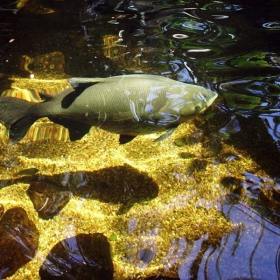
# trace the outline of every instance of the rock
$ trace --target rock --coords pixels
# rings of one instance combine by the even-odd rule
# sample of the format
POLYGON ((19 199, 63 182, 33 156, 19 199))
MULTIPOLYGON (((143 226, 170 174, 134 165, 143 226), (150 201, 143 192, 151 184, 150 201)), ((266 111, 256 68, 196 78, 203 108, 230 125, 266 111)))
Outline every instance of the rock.
POLYGON ((12 276, 18 269, 33 259, 37 250, 38 246, 39 233, 34 223, 29 219, 25 210, 19 207, 15 207, 6 211, 2 218, 0 222, 0 279, 12 276))
POLYGON ((40 217, 44 219, 48 219, 52 218, 60 212, 70 200, 71 192, 62 190, 57 186, 49 183, 43 182, 31 182, 30 186, 27 191, 28 195, 33 203, 35 209, 38 213, 40 217))
POLYGON ((114 270, 110 250, 110 245, 106 237, 100 233, 96 233, 92 234, 79 234, 76 236, 65 239, 55 245, 40 268, 39 274, 42 280, 57 279, 93 280, 91 279, 100 280, 108 280, 113 279, 113 272, 114 270))

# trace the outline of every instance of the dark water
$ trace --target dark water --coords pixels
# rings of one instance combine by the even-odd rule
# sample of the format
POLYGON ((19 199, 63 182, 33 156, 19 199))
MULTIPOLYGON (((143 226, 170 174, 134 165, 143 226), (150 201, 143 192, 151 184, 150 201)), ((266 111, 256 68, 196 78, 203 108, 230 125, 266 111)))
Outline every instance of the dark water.
MULTIPOLYGON (((221 249, 208 248, 201 263, 201 269, 196 272, 200 279, 276 279, 279 275, 279 249, 280 243, 279 232, 279 201, 280 129, 280 2, 276 0, 264 1, 167 1, 109 1, 105 0, 91 1, 77 1, 31 0, 17 9, 18 2, 2 0, 0 8, 0 92, 8 89, 10 85, 9 76, 28 77, 33 74, 38 78, 50 77, 63 78, 70 76, 103 77, 133 73, 145 73, 162 75, 184 82, 199 84, 217 91, 220 97, 216 106, 216 113, 209 118, 230 144, 249 152, 252 157, 272 179, 276 191, 274 196, 277 207, 270 210, 259 208, 248 213, 245 206, 241 204, 224 207, 223 212, 235 222, 246 219, 260 229, 250 237, 250 227, 226 237, 221 243, 230 245, 221 249), (240 260, 241 253, 235 257, 235 250, 237 242, 249 262, 245 264, 240 260), (273 212, 275 220, 268 218, 267 211, 273 212), (231 274, 226 270, 231 262, 231 274), (266 218, 261 220, 259 212, 266 218), (263 256, 269 255, 268 260, 263 256), (225 248, 232 248, 228 252, 225 248), (244 214, 241 220, 240 213, 244 214)), ((247 178, 254 185, 247 188, 258 189, 266 179, 247 178)), ((202 239, 198 247, 203 243, 202 239)))

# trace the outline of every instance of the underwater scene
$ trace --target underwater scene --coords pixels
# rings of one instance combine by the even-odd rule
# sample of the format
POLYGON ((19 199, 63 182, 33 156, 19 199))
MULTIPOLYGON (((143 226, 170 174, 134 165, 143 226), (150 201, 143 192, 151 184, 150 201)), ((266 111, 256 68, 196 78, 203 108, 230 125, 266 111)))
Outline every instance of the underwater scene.
POLYGON ((280 2, 276 0, 226 0, 222 1, 164 0, 0 0, 0 279, 27 280, 39 279, 158 280, 213 280, 231 280, 235 279, 266 280, 280 279, 280 2))

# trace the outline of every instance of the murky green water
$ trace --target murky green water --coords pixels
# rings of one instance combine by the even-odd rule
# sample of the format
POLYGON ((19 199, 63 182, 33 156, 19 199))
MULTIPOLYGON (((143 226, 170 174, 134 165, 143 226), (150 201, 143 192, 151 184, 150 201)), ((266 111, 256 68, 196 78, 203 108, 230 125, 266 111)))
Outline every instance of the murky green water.
MULTIPOLYGON (((77 199, 72 209, 86 212, 77 202, 97 199, 101 202, 91 215, 92 225, 80 225, 74 210, 46 221, 36 216, 36 212, 27 212, 33 222, 27 222, 23 211, 4 216, 0 229, 1 237, 9 235, 22 247, 30 243, 31 247, 22 250, 23 257, 20 263, 6 265, 6 251, 0 252, 0 280, 9 269, 9 265, 18 271, 9 279, 40 279, 38 269, 54 246, 66 249, 67 261, 74 267, 91 259, 105 266, 108 252, 90 255, 85 248, 84 241, 67 241, 62 241, 79 233, 96 233, 92 228, 100 216, 105 223, 98 228, 107 237, 113 248, 114 279, 279 279, 280 275, 280 184, 280 110, 279 106, 280 86, 280 4, 278 0, 258 1, 122 1, 35 0, 14 1, 2 0, 0 7, 0 91, 3 96, 17 96, 38 102, 40 90, 54 95, 66 87, 66 79, 72 77, 106 77, 125 74, 140 73, 161 75, 183 82, 204 86, 218 93, 219 97, 211 109, 166 141, 158 144, 150 144, 149 136, 126 146, 119 147, 116 137, 99 132, 73 147, 58 128, 49 128, 49 123, 38 124, 45 128, 41 136, 34 129, 23 143, 13 147, 1 140, 1 161, 0 202, 6 210, 18 204, 32 206, 28 197, 7 201, 5 190, 17 194, 22 186, 25 191, 33 180, 50 183, 46 192, 53 194, 53 181, 62 187, 69 186, 60 197, 71 191, 77 199), (48 247, 48 236, 43 236, 43 229, 53 228, 60 221, 65 237, 49 241, 52 246, 48 247), (214 209, 234 225, 231 230, 222 235, 218 225, 221 217, 211 213, 214 209), (8 215, 17 217, 22 228, 28 228, 27 233, 19 236, 8 219, 8 215), (205 219, 192 221, 188 204, 194 205, 194 218, 205 215, 205 219), (188 223, 177 225, 180 215, 189 215, 188 223), (37 251, 36 256, 35 269, 27 263, 37 251), (88 152, 71 153, 72 147, 76 151, 88 148, 88 152), (122 180, 133 182, 132 186, 124 186, 122 180), (92 140, 92 144, 99 147, 90 148, 87 139, 92 140), (40 240, 27 234, 30 229, 40 240), (138 239, 140 245, 136 248, 131 244, 138 239), (206 185, 211 193, 200 191, 206 185), (75 227, 76 231, 67 230, 66 225, 75 227), (202 227, 209 222, 209 232, 202 227), (87 182, 97 187, 92 191, 87 182), (33 223, 40 228, 39 233, 33 227, 33 223), (145 220, 145 216, 150 217, 151 225, 145 220), (215 240, 216 225, 219 231, 215 240), (151 241, 154 236, 158 237, 158 241, 151 241)), ((80 275, 61 267, 56 275, 58 279, 91 279, 88 272, 80 275)), ((104 237, 88 236, 98 252, 107 247, 104 237)), ((66 208, 67 202, 52 203, 66 208)), ((112 279, 107 275, 97 279, 112 279)), ((5 139, 3 127, 0 136, 5 139)), ((0 242, 0 246, 6 250, 5 244, 0 242)), ((111 271, 110 260, 107 265, 111 271)))

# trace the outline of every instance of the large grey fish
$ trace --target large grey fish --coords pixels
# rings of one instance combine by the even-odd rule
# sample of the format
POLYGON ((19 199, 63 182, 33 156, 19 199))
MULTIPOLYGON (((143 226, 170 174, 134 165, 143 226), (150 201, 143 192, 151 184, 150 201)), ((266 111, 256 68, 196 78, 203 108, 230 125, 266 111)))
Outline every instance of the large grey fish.
POLYGON ((93 125, 114 133, 120 134, 120 143, 125 143, 132 140, 135 136, 169 130, 157 140, 162 140, 172 133, 178 125, 186 121, 192 116, 203 111, 213 103, 217 96, 215 92, 200 86, 182 83, 162 76, 141 74, 133 74, 106 78, 72 78, 68 80, 73 87, 65 90, 54 97, 46 97, 44 102, 38 103, 29 102, 21 99, 9 97, 0 98, 0 119, 9 129, 9 136, 12 142, 16 142, 23 138, 31 125, 39 118, 47 117, 54 122, 68 128, 71 141, 81 139, 93 125))

